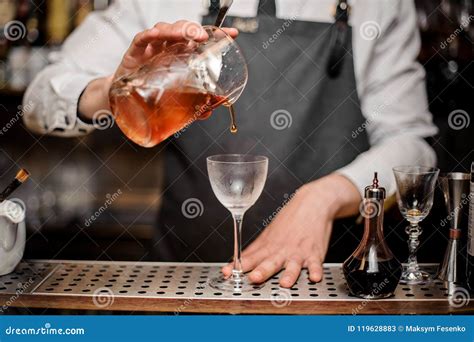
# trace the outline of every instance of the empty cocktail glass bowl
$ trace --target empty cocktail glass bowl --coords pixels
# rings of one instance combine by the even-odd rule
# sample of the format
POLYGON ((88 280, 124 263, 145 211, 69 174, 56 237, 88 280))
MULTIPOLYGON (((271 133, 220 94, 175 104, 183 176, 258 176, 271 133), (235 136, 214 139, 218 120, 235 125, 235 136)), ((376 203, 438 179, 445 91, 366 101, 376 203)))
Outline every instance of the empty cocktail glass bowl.
POLYGON ((405 230, 409 237, 408 244, 409 251, 408 264, 404 270, 400 282, 408 284, 419 284, 429 281, 431 278, 429 273, 421 270, 418 264, 416 254, 420 243, 418 238, 422 233, 419 223, 429 214, 433 204, 433 199, 436 182, 439 172, 438 168, 419 166, 401 166, 393 168, 397 186, 397 199, 399 210, 403 216, 409 223, 405 230))

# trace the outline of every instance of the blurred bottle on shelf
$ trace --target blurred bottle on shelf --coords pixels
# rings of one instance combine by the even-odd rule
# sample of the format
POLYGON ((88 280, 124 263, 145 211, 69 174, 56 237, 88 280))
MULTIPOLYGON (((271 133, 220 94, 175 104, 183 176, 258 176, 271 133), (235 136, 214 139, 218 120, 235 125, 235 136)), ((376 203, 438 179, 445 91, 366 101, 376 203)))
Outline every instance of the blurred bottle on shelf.
POLYGON ((5 27, 15 19, 16 11, 16 6, 14 0, 0 0, 0 89, 5 87, 7 84, 7 58, 8 54, 9 42, 5 34, 5 27))
POLYGON ((110 0, 0 0, 0 90, 6 89, 20 92, 24 90, 33 79, 48 63, 48 55, 53 51, 58 50, 63 42, 72 31, 83 22, 89 13, 96 10, 104 10, 109 6, 110 0))
POLYGON ((78 27, 85 19, 89 13, 93 10, 93 4, 91 1, 87 0, 77 0, 75 11, 74 22, 74 27, 78 27))
POLYGON ((50 45, 55 46, 59 45, 65 40, 67 36, 70 32, 70 14, 71 2, 62 0, 48 0, 47 5, 47 22, 46 26, 47 36, 47 40, 50 45))

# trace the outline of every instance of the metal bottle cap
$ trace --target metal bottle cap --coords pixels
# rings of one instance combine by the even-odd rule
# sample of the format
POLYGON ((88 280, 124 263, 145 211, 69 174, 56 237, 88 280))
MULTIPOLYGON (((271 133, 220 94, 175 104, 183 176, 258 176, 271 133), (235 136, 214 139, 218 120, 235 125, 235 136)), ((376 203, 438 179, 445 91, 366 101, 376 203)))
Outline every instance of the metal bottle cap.
POLYGON ((379 187, 378 183, 377 172, 374 172, 374 177, 372 185, 367 186, 365 189, 365 198, 370 199, 385 199, 386 197, 386 192, 385 188, 381 187, 379 187))

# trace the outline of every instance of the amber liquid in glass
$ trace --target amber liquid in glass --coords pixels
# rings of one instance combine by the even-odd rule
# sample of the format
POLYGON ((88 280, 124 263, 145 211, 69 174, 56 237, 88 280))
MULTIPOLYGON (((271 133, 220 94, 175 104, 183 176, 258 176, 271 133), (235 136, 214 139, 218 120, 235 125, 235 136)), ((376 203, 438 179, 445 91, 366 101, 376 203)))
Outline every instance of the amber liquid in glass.
POLYGON ((162 91, 161 89, 128 87, 124 93, 124 84, 117 83, 112 86, 110 94, 110 102, 116 123, 128 138, 140 145, 146 147, 155 146, 177 132, 190 125, 195 121, 209 117, 212 111, 220 105, 224 105, 230 108, 231 116, 231 133, 237 132, 237 127, 235 121, 235 114, 232 105, 228 103, 226 98, 203 92, 194 88, 172 88, 162 91))

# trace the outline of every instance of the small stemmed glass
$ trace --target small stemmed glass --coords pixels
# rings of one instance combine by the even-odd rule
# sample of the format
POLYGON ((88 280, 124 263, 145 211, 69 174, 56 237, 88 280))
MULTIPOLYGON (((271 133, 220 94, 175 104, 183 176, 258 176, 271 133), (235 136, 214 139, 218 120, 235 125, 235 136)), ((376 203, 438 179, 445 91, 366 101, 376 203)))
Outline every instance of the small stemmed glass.
POLYGON ((417 259, 416 253, 419 246, 419 237, 422 233, 419 223, 429 214, 433 204, 433 199, 436 182, 439 172, 438 168, 418 166, 401 166, 393 168, 397 186, 397 200, 400 212, 410 225, 406 227, 405 232, 409 235, 408 244, 409 251, 408 264, 402 274, 400 282, 406 284, 418 284, 427 282, 431 280, 430 274, 420 269, 417 259))
POLYGON ((257 201, 263 190, 267 175, 268 167, 268 158, 263 156, 258 156, 235 154, 211 156, 207 158, 207 168, 212 189, 218 200, 231 212, 234 222, 234 254, 232 275, 227 279, 222 276, 215 278, 210 281, 210 286, 216 289, 227 292, 247 292, 261 288, 264 285, 251 284, 246 277, 242 269, 241 256, 241 233, 243 216, 248 209, 257 201))

